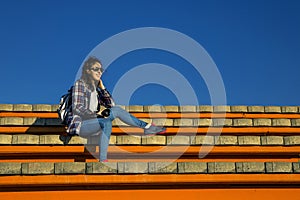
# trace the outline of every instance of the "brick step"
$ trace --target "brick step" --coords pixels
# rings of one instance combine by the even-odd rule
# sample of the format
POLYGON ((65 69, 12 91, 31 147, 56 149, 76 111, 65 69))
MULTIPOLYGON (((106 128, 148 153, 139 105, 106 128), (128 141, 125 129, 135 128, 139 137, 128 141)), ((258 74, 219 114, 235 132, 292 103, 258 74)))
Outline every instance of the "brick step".
MULTIPOLYGON (((232 112, 255 113, 300 113, 300 106, 255 106, 257 105, 250 106, 236 105, 230 106, 216 105, 218 106, 204 105, 196 105, 198 106, 188 105, 177 106, 175 105, 159 106, 143 105, 145 106, 139 105, 132 105, 128 106, 120 105, 119 106, 130 112, 172 112, 232 112)), ((40 104, 0 104, 0 111, 5 112, 9 111, 10 112, 56 112, 58 105, 40 104)))
MULTIPOLYGON (((281 118, 286 119, 284 118, 293 119, 298 119, 300 118, 300 114, 298 113, 229 113, 210 113, 188 112, 182 112, 184 113, 178 112, 149 112, 143 112, 145 113, 137 112, 131 112, 131 114, 139 118, 168 118, 172 119, 185 118, 226 118, 230 119, 237 118, 246 118, 261 119, 259 118, 266 119, 272 119, 281 118)), ((0 112, 0 117, 5 118, 5 117, 28 118, 41 118, 58 119, 58 114, 55 112, 0 112)))
MULTIPOLYGON (((88 175, 97 174, 111 174, 120 175, 119 179, 114 176, 106 176, 107 179, 102 179, 104 176, 97 176, 103 184, 113 181, 119 184, 126 179, 131 180, 135 182, 140 181, 136 176, 126 177, 126 174, 149 174, 153 175, 157 174, 170 174, 183 175, 193 174, 195 178, 189 177, 189 181, 201 182, 201 180, 197 179, 197 174, 215 174, 244 174, 251 173, 254 177, 250 178, 249 182, 254 181, 255 176, 258 184, 266 174, 273 174, 273 182, 277 181, 278 182, 289 180, 293 183, 300 183, 300 163, 284 162, 200 162, 123 162, 110 162, 108 163, 92 162, 87 163, 83 162, 48 163, 35 162, 31 163, 0 163, 0 187, 19 184, 19 182, 13 182, 15 175, 21 182, 26 180, 27 184, 33 184, 38 182, 51 185, 51 181, 56 180, 52 178, 46 180, 41 177, 37 177, 40 179, 34 179, 33 175, 56 175, 64 177, 63 175, 69 174, 84 174, 88 175), (283 179, 275 179, 277 173, 292 174, 289 176, 282 176, 283 179), (27 179, 27 175, 37 182, 27 179), (10 175, 11 181, 7 176, 5 175, 10 175), (261 175, 262 177, 257 178, 257 175, 261 175), (292 182, 290 176, 294 178, 292 182), (23 177, 19 177, 18 175, 23 175, 23 177)), ((70 179, 68 184, 76 183, 75 176, 74 179, 70 179)), ((165 178, 161 177, 163 181, 168 176, 165 175, 165 178)), ((176 182, 180 180, 180 176, 178 176, 176 182)), ((207 178, 202 180, 203 181, 209 180, 207 178)), ((218 179, 218 175, 214 177, 218 179)), ((173 182, 170 178, 169 182, 173 182)), ((181 181, 184 182, 183 178, 181 181)))
MULTIPOLYGON (((184 145, 182 146, 209 145, 224 146, 224 145, 247 146, 287 146, 300 145, 300 135, 294 136, 238 136, 232 135, 210 136, 199 135, 195 136, 182 135, 152 136, 119 135, 112 135, 110 138, 110 145, 130 145, 134 146, 165 145, 184 145)), ((0 134, 0 145, 57 145, 63 145, 63 142, 59 139, 59 135, 44 135, 22 134, 0 134)), ((73 136, 67 145, 77 145, 94 144, 98 144, 98 138, 94 137, 90 138, 91 139, 82 138, 78 136, 73 136)))
MULTIPOLYGON (((123 161, 129 162, 133 160, 141 162, 152 160, 173 160, 192 160, 196 162, 218 161, 219 162, 224 161, 228 162, 233 161, 266 162, 269 161, 298 162, 299 158, 300 146, 285 147, 281 146, 268 146, 270 147, 260 146, 245 147, 235 146, 184 146, 110 146, 108 150, 108 157, 112 162, 123 161), (199 154, 202 158, 199 158, 199 154)), ((51 162, 74 161, 95 161, 98 156, 98 149, 94 146, 85 147, 83 146, 2 146, 0 153, 0 162, 51 162)))
MULTIPOLYGON (((176 118, 168 116, 164 117, 160 116, 151 116, 151 118, 145 118, 137 116, 140 119, 146 122, 151 122, 157 125, 170 127, 175 126, 205 126, 222 126, 222 125, 226 127, 230 126, 239 127, 247 126, 252 127, 264 126, 269 127, 273 126, 276 127, 289 126, 296 127, 300 127, 300 115, 294 116, 284 116, 284 114, 280 114, 280 116, 263 116, 258 114, 256 118, 253 118, 256 116, 251 116, 251 118, 228 118, 224 119, 214 118, 213 119, 202 116, 188 116, 176 118)), ((17 126, 63 126, 58 118, 48 118, 26 117, 14 117, 0 117, 0 126, 8 126, 12 125, 17 126)), ((120 120, 118 119, 113 121, 113 126, 129 126, 120 120)))
MULTIPOLYGON (((228 135, 300 135, 300 127, 256 127, 196 127, 192 127, 188 126, 184 127, 176 127, 167 127, 166 135, 173 135, 177 134, 190 135, 196 135, 194 134, 200 135, 213 134, 211 135, 217 134, 228 135)), ((0 126, 0 134, 39 134, 37 135, 46 134, 65 134, 65 127, 47 126, 0 126)), ((144 131, 143 129, 134 127, 112 127, 112 135, 125 135, 123 134, 132 135, 143 135, 144 131)))

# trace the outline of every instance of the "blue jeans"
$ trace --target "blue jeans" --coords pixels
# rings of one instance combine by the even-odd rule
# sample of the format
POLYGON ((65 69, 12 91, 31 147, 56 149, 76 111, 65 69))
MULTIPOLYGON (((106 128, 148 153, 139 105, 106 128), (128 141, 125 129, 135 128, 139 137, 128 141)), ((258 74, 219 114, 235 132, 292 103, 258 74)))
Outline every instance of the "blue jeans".
POLYGON ((80 132, 80 136, 83 137, 88 137, 93 135, 100 134, 99 141, 100 161, 103 160, 107 159, 107 151, 109 144, 110 137, 112 130, 112 121, 116 118, 118 118, 125 123, 132 126, 143 128, 147 125, 147 123, 138 119, 120 107, 116 106, 115 106, 110 109, 111 110, 110 114, 111 115, 106 118, 99 118, 91 119, 83 121, 81 127, 80 132))

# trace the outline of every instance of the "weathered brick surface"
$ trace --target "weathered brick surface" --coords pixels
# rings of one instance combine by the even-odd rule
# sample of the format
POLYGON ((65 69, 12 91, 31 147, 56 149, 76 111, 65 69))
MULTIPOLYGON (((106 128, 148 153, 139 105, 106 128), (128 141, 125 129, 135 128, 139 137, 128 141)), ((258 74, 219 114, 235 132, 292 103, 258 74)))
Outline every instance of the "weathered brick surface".
POLYGON ((266 172, 269 173, 289 173, 293 172, 292 165, 292 163, 286 162, 267 162, 266 165, 266 172))
POLYGON ((214 136, 209 136, 200 135, 196 136, 191 136, 191 145, 214 145, 214 139, 215 141, 214 136))
POLYGON ((110 140, 109 144, 111 145, 115 145, 116 143, 117 138, 116 140, 117 136, 113 135, 110 136, 110 140))
POLYGON ((233 112, 247 112, 248 111, 247 106, 230 106, 230 111, 233 112))
POLYGON ((42 145, 46 144, 51 145, 62 145, 63 143, 63 142, 59 140, 59 136, 57 135, 40 135, 40 139, 39 143, 42 145))
POLYGON ((149 165, 149 173, 165 173, 163 174, 170 173, 177 173, 177 163, 175 162, 150 162, 149 165))
POLYGON ((141 136, 133 136, 127 135, 123 135, 121 136, 117 136, 117 139, 116 144, 119 145, 140 145, 141 143, 141 136))
POLYGON ((293 172, 296 173, 300 173, 300 163, 298 162, 292 164, 293 166, 293 172))
POLYGON ((284 145, 300 145, 300 136, 284 136, 284 145))
POLYGON ((181 136, 175 135, 177 136, 167 136, 167 145, 190 145, 190 136, 181 136))
POLYGON ((87 140, 88 139, 77 136, 73 136, 69 143, 71 145, 78 145, 87 144, 87 140))
POLYGON ((179 107, 177 106, 163 106, 162 110, 165 112, 179 112, 179 107))
POLYGON ((233 119, 233 126, 253 126, 253 122, 252 119, 233 119))
POLYGON ((122 108, 128 112, 130 112, 130 106, 124 106, 124 108, 122 108))
POLYGON ((55 105, 51 105, 51 111, 53 112, 57 112, 57 110, 59 107, 59 105, 57 104, 53 104, 55 105))
POLYGON ((281 113, 281 107, 279 106, 265 106, 265 112, 268 113, 281 113))
POLYGON ((261 136, 261 141, 262 145, 284 145, 284 143, 283 136, 261 136))
POLYGON ((212 126, 213 124, 212 119, 206 118, 201 118, 199 119, 194 119, 194 126, 212 126))
POLYGON ((166 145, 166 136, 142 136, 142 145, 166 145))
POLYGON ((188 105, 184 105, 186 106, 179 106, 179 112, 196 112, 197 109, 196 106, 188 105))
POLYGON ((212 162, 208 163, 208 173, 235 173, 236 171, 235 167, 235 163, 227 162, 212 162))
POLYGON ((29 175, 46 174, 53 174, 54 172, 54 163, 46 162, 42 162, 40 163, 22 163, 22 174, 29 175))
POLYGON ((153 120, 152 118, 152 123, 153 123, 157 126, 173 126, 173 119, 165 118, 154 118, 153 120))
POLYGON ((281 112, 284 113, 297 113, 298 111, 298 107, 296 106, 282 106, 281 108, 281 112))
POLYGON ((44 118, 28 117, 27 117, 23 119, 23 124, 27 126, 43 126, 47 123, 45 123, 46 119, 44 118))
POLYGON ((174 126, 193 126, 194 124, 193 119, 174 119, 174 126))
POLYGON ((23 125, 23 118, 21 117, 2 117, 0 121, 0 125, 23 125))
POLYGON ((300 119, 291 119, 291 125, 294 126, 300 126, 300 119))
POLYGON ((130 106, 129 107, 129 112, 143 112, 144 110, 143 106, 141 105, 132 105, 130 106))
POLYGON ((113 174, 117 173, 117 163, 107 162, 109 163, 93 162, 89 162, 91 163, 86 163, 86 173, 89 174, 113 174))
POLYGON ((233 124, 233 120, 231 119, 222 119, 214 118, 213 120, 212 118, 213 126, 227 126, 225 127, 229 126, 232 126, 233 124))
POLYGON ((16 162, 14 163, 10 163, 0 162, 0 175, 8 175, 21 174, 21 163, 16 162))
POLYGON ((62 162, 60 163, 55 163, 55 174, 84 174, 85 172, 85 163, 83 162, 62 162))
POLYGON ((41 111, 46 112, 50 112, 52 111, 52 107, 51 105, 43 104, 36 104, 32 105, 32 111, 39 111, 37 112, 41 111))
POLYGON ((178 173, 207 173, 207 163, 205 162, 179 162, 178 165, 178 173))
POLYGON ((253 119, 253 126, 271 126, 272 124, 272 123, 271 119, 267 119, 262 118, 258 119, 253 119))
POLYGON ((300 163, 298 162, 293 163, 287 162, 269 162, 265 163, 261 162, 208 162, 210 163, 202 162, 148 162, 150 163, 142 162, 123 162, 119 163, 113 162, 106 163, 94 162, 65 162, 54 163, 48 162, 30 163, 32 162, 24 163, 13 162, 11 163, 4 162, 0 164, 0 175, 25 175, 68 174, 145 174, 153 174, 158 173, 167 174, 169 173, 174 174, 178 173, 179 174, 187 173, 191 174, 195 173, 199 174, 208 173, 212 174, 223 173, 296 173, 300 173, 300 163))
POLYGON ((213 112, 230 112, 230 106, 225 106, 219 105, 221 106, 213 106, 213 112))
POLYGON ((272 119, 272 126, 291 126, 291 122, 290 119, 272 119))
POLYGON ((37 135, 21 134, 19 135, 13 135, 12 144, 39 144, 39 136, 37 135))
POLYGON ((13 107, 13 111, 32 111, 32 105, 28 104, 14 104, 13 107))
POLYGON ((197 112, 201 112, 199 113, 204 112, 213 112, 213 106, 205 105, 200 105, 202 106, 197 106, 197 112))
POLYGON ((264 106, 248 106, 248 112, 253 113, 263 113, 264 111, 264 106))
POLYGON ((161 106, 151 105, 153 106, 149 105, 151 106, 144 106, 144 112, 162 112, 162 107, 161 106))
POLYGON ((12 111, 13 109, 13 104, 0 104, 0 111, 12 111))
POLYGON ((120 162, 122 163, 118 163, 118 173, 122 173, 120 174, 127 173, 131 173, 135 174, 142 173, 148 173, 148 163, 142 162, 120 162))
POLYGON ((262 162, 242 162, 240 163, 236 163, 236 167, 237 173, 265 173, 265 164, 262 162))
POLYGON ((238 141, 237 136, 220 136, 218 137, 219 138, 215 137, 215 144, 218 145, 237 145, 238 143, 238 141))
POLYGON ((7 145, 12 143, 12 135, 0 134, 0 144, 6 144, 7 145))
POLYGON ((241 145, 261 145, 261 140, 260 136, 238 136, 238 144, 241 145))

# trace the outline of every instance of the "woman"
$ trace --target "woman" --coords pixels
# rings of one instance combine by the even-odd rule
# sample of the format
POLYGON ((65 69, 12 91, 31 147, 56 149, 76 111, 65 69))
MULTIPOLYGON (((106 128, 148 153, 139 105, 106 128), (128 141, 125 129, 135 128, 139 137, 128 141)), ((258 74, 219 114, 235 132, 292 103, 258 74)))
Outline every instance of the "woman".
POLYGON ((107 150, 109 145, 109 141, 112 129, 112 121, 116 118, 118 118, 125 123, 132 126, 143 128, 145 135, 151 135, 159 133, 161 134, 165 132, 166 128, 154 126, 136 118, 120 107, 116 106, 110 94, 106 89, 101 79, 103 69, 100 61, 94 57, 89 57, 84 63, 81 78, 75 82, 73 89, 72 102, 72 111, 68 118, 68 127, 67 132, 71 135, 78 135, 82 137, 88 137, 100 133, 99 141, 100 161, 103 162, 108 162, 107 157, 107 150), (96 114, 100 111, 101 106, 108 108, 100 115, 96 114))

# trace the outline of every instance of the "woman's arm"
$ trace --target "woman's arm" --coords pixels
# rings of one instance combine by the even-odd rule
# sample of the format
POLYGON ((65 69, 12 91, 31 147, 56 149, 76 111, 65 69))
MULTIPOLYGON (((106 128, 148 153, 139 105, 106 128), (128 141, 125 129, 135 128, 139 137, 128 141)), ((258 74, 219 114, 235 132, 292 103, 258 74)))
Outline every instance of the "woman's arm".
POLYGON ((98 90, 100 94, 100 98, 99 99, 100 101, 100 105, 105 106, 103 107, 109 108, 113 107, 115 104, 113 99, 112 98, 111 94, 106 89, 101 79, 100 80, 98 86, 98 90))

